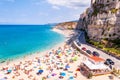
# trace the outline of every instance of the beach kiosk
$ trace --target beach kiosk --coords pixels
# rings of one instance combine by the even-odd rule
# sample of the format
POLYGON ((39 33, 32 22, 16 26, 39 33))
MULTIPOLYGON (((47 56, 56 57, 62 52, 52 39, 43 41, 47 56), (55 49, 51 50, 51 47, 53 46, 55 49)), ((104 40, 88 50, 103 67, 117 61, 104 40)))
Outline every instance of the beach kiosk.
POLYGON ((88 76, 90 75, 95 76, 107 74, 111 73, 111 69, 107 66, 104 64, 104 62, 105 60, 99 57, 93 56, 88 57, 85 61, 83 61, 80 65, 80 71, 83 75, 88 76))

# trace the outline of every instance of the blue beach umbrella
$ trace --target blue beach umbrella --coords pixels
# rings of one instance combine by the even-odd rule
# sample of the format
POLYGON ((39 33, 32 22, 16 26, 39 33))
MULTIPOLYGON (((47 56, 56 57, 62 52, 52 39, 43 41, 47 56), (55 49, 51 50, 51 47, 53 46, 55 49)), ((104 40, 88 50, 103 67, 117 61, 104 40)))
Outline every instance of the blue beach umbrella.
POLYGON ((11 70, 7 70, 8 73, 11 73, 13 71, 11 70))
POLYGON ((71 67, 68 65, 65 66, 66 70, 67 69, 71 67))
POLYGON ((65 75, 66 77, 66 73, 63 72, 59 74, 64 77, 65 75))
POLYGON ((74 78, 75 77, 71 76, 70 75, 69 80, 74 80, 74 78))
POLYGON ((41 74, 42 72, 43 74, 43 70, 42 70, 37 71, 41 74))

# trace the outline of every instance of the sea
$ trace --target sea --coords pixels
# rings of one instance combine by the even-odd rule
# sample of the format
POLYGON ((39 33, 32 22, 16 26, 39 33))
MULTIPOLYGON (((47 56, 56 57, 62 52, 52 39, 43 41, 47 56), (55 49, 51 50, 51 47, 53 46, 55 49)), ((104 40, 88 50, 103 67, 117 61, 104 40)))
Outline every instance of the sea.
POLYGON ((36 52, 40 52, 51 49, 56 45, 64 41, 65 41, 65 37, 63 35, 56 32, 52 31, 52 29, 54 25, 0 25, 0 61, 3 62, 3 61, 12 59, 22 57, 26 55, 34 54, 36 52))

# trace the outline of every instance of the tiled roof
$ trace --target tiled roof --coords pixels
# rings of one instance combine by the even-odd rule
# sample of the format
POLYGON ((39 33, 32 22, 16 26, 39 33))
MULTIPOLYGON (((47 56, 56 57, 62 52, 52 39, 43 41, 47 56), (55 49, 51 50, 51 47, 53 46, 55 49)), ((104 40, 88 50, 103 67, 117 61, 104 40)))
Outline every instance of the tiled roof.
POLYGON ((90 56, 89 58, 94 61, 97 62, 101 62, 106 61, 104 59, 96 56, 90 56))

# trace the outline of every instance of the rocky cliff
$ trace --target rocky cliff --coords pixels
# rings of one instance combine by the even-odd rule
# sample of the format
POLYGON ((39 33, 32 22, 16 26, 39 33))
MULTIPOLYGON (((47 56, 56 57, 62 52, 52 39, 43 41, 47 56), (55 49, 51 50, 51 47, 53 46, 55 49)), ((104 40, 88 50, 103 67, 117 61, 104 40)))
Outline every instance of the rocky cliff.
POLYGON ((91 0, 91 5, 90 7, 86 9, 86 11, 82 13, 79 20, 76 28, 79 29, 84 30, 87 34, 86 38, 87 42, 88 42, 93 45, 105 51, 113 54, 114 55, 118 55, 116 56, 120 58, 120 0, 91 0))
POLYGON ((82 14, 81 15, 81 16, 77 25, 77 29, 84 29, 87 33, 89 38, 96 41, 100 41, 104 39, 111 40, 120 39, 120 0, 91 0, 91 4, 90 8, 86 9, 86 11, 82 14))
POLYGON ((60 29, 63 30, 67 29, 71 30, 72 29, 76 29, 77 21, 72 21, 70 22, 65 22, 57 24, 54 28, 60 29))

